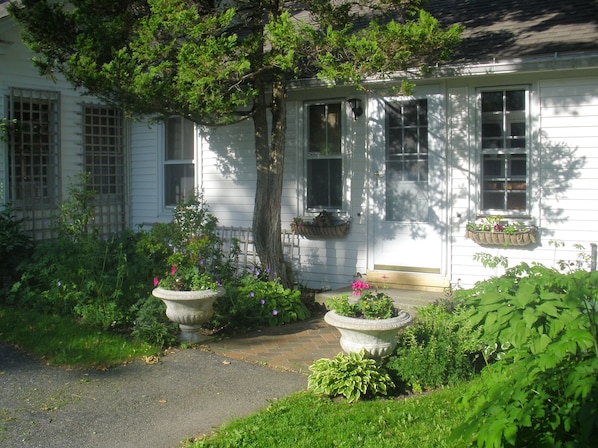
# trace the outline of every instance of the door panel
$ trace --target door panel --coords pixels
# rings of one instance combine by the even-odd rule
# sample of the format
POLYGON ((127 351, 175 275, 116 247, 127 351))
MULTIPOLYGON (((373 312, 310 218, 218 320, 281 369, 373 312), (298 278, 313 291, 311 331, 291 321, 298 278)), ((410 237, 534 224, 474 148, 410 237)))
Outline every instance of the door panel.
POLYGON ((426 98, 378 102, 379 117, 372 122, 373 133, 384 138, 374 139, 370 153, 372 165, 372 205, 369 220, 369 269, 391 271, 440 274, 442 269, 443 241, 442 208, 442 201, 436 200, 444 194, 444 180, 437 178, 445 171, 441 145, 436 137, 442 128, 440 100, 433 96, 426 98))

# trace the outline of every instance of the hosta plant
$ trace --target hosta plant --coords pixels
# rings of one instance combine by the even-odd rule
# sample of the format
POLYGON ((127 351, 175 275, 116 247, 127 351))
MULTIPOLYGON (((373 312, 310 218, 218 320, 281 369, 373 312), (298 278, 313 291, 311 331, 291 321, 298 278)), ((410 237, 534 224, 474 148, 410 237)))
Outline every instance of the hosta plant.
POLYGON ((342 395, 350 402, 356 401, 363 397, 372 397, 378 395, 386 395, 389 389, 394 388, 394 384, 387 372, 372 359, 366 357, 365 352, 344 354, 340 353, 333 359, 320 359, 308 368, 313 372, 308 379, 308 388, 317 394, 326 395, 333 397, 342 395))

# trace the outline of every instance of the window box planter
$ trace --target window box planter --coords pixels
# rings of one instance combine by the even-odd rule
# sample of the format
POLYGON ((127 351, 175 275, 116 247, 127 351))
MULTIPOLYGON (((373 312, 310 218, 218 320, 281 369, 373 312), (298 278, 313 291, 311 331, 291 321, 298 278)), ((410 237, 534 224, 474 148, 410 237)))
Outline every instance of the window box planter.
POLYGON ((291 225, 291 230, 296 234, 309 239, 332 238, 342 238, 346 236, 350 229, 350 222, 345 222, 340 224, 321 226, 302 223, 301 225, 294 222, 291 225))
POLYGON ((508 233, 493 231, 482 231, 466 230, 466 237, 480 245, 495 246, 526 246, 536 243, 536 238, 537 228, 527 228, 513 233, 508 233))

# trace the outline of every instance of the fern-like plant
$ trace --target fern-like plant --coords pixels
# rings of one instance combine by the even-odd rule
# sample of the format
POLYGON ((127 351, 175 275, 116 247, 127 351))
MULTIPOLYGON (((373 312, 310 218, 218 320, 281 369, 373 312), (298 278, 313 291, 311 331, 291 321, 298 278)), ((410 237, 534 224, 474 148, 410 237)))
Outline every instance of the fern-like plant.
POLYGON ((308 388, 317 394, 326 395, 333 397, 342 395, 350 402, 355 402, 362 397, 372 397, 378 395, 386 395, 389 389, 394 387, 392 380, 385 370, 377 365, 376 361, 367 357, 363 351, 359 353, 351 353, 347 355, 340 353, 333 359, 320 359, 308 368, 313 372, 308 378, 308 388))

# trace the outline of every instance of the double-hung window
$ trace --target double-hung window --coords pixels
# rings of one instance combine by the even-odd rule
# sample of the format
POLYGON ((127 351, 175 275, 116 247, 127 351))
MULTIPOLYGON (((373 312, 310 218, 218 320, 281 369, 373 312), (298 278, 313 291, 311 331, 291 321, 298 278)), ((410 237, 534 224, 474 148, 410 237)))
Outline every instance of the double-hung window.
POLYGON ((193 122, 182 117, 171 117, 165 123, 166 131, 164 165, 164 197, 166 206, 175 206, 180 202, 194 193, 195 186, 195 168, 194 164, 195 156, 195 127, 193 122))
POLYGON ((528 94, 524 88, 514 90, 481 91, 481 208, 483 212, 492 213, 522 213, 526 211, 528 198, 527 188, 528 184, 528 172, 527 163, 529 142, 528 119, 528 94))
POLYGON ((314 211, 319 209, 338 210, 343 207, 343 165, 342 142, 342 111, 341 102, 330 102, 332 103, 312 104, 307 106, 307 140, 308 144, 307 153, 307 208, 314 211))

